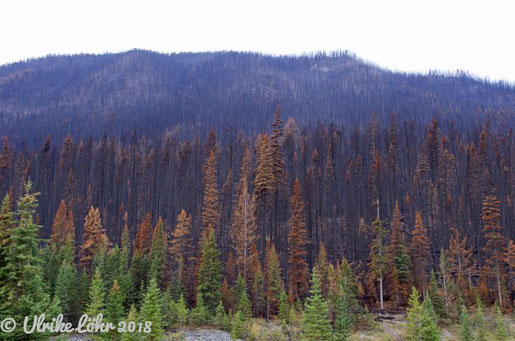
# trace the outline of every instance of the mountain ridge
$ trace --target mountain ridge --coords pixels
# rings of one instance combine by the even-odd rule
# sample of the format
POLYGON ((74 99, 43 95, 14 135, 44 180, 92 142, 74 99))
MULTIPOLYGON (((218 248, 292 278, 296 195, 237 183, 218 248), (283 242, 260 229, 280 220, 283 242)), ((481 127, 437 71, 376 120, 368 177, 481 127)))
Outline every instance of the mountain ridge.
POLYGON ((229 127, 254 131, 265 129, 273 114, 276 106, 281 106, 286 115, 295 118, 299 123, 328 122, 351 125, 361 125, 367 122, 371 112, 383 121, 395 110, 401 120, 426 121, 433 117, 465 127, 482 122, 487 117, 493 115, 502 117, 497 122, 501 125, 511 121, 510 116, 515 116, 515 88, 509 84, 501 82, 492 83, 463 73, 452 75, 437 73, 413 74, 382 69, 347 52, 298 56, 271 56, 258 53, 231 52, 181 53, 165 54, 144 50, 131 50, 126 52, 100 55, 84 54, 65 56, 49 56, 0 66, 0 134, 25 139, 31 134, 49 134, 70 133, 78 137, 97 136, 102 133, 121 135, 134 131, 151 134, 182 125, 199 125, 220 130, 229 127))

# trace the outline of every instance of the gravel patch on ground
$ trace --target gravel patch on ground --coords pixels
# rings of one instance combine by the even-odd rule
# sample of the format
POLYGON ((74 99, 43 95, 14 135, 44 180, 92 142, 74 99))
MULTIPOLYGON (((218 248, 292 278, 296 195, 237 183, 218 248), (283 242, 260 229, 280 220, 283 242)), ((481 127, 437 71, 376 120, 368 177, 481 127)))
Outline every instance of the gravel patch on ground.
POLYGON ((203 330, 188 330, 183 332, 186 341, 232 341, 231 335, 224 331, 212 329, 205 329, 203 330))

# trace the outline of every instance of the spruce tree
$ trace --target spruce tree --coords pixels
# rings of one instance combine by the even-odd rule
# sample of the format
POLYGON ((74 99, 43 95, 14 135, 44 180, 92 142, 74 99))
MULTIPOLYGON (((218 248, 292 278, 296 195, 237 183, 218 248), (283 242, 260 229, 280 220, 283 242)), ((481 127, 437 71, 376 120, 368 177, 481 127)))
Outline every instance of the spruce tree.
POLYGON ((406 246, 404 233, 402 231, 402 219, 398 201, 396 201, 391 224, 391 229, 390 244, 387 249, 388 253, 388 258, 390 286, 389 287, 391 293, 394 297, 396 306, 403 305, 407 302, 409 294, 410 284, 412 280, 410 268, 410 261, 406 246))
MULTIPOLYGON (((142 338, 140 338, 140 333, 136 332, 128 332, 124 333, 121 333, 121 341, 138 341, 142 338)), ((136 323, 138 320, 138 316, 137 311, 134 305, 131 305, 128 315, 125 322, 128 324, 132 322, 136 323)))
POLYGON ((266 316, 267 320, 276 314, 280 298, 281 292, 284 290, 281 278, 281 271, 279 258, 274 245, 267 238, 265 249, 265 270, 264 274, 266 297, 266 316))
POLYGON ((328 316, 329 314, 327 301, 322 297, 320 280, 318 276, 317 272, 313 272, 312 277, 310 295, 306 301, 304 317, 302 326, 303 332, 303 336, 309 340, 330 340, 332 335, 331 325, 328 316))
MULTIPOLYGON (((124 299, 119 287, 117 280, 115 280, 111 289, 108 296, 107 301, 105 312, 105 317, 106 321, 111 323, 115 326, 118 326, 118 323, 123 320, 125 314, 123 304, 124 299)), ((117 330, 112 330, 104 336, 105 339, 110 340, 119 340, 120 336, 117 330)))
POLYGON ((76 315, 80 312, 76 310, 77 306, 77 297, 78 293, 77 289, 78 285, 78 279, 75 264, 71 264, 66 260, 64 260, 58 272, 54 295, 59 298, 59 303, 62 313, 67 321, 75 322, 76 315))
POLYGON ((285 326, 289 323, 290 303, 289 305, 288 298, 284 289, 281 292, 279 303, 279 310, 278 317, 280 321, 281 325, 285 326))
POLYGON ((352 316, 351 307, 352 301, 351 297, 352 293, 346 286, 344 281, 340 278, 338 285, 338 289, 334 304, 335 315, 334 322, 334 335, 333 339, 336 341, 345 341, 349 340, 352 333, 352 316))
POLYGON ((221 297, 221 291, 220 293, 223 265, 220 260, 220 252, 216 245, 215 234, 214 230, 211 228, 206 237, 202 243, 202 257, 198 273, 198 281, 197 292, 201 294, 204 301, 210 313, 214 313, 215 310, 221 297))
MULTIPOLYGON (((0 296, 3 300, 0 312, 5 316, 9 316, 19 322, 23 320, 25 316, 39 315, 47 312, 50 320, 50 312, 55 314, 57 301, 51 301, 43 275, 42 261, 38 247, 38 233, 40 226, 34 223, 34 216, 38 205, 37 198, 38 193, 32 193, 32 183, 28 181, 25 185, 25 193, 17 203, 16 223, 9 218, 10 214, 3 214, 3 232, 7 234, 7 243, 4 247, 5 257, 3 261, 5 265, 0 270, 0 277, 2 281, 0 285, 0 296), (6 230, 5 224, 14 222, 13 227, 6 230)), ((22 328, 18 328, 10 334, 0 333, 3 340, 26 338, 22 328)), ((36 338, 41 336, 37 333, 30 336, 36 338)))
POLYGON ((473 341, 474 339, 472 335, 471 323, 469 314, 465 305, 461 305, 461 311, 459 320, 460 328, 460 340, 463 341, 473 341))
POLYGON ((409 306, 407 310, 407 316, 406 339, 410 341, 418 341, 422 339, 421 334, 421 329, 424 312, 424 307, 420 304, 418 290, 414 287, 412 287, 412 292, 408 302, 409 306))
POLYGON ((159 290, 156 280, 152 278, 149 283, 149 285, 145 294, 139 316, 139 321, 144 324, 151 321, 151 333, 142 333, 141 338, 143 340, 161 340, 164 332, 163 330, 162 309, 162 296, 159 290))
POLYGON ((223 301, 220 301, 216 308, 215 312, 215 316, 213 322, 215 326, 219 328, 223 328, 223 325, 226 314, 224 306, 222 302, 223 301))
POLYGON ((483 305, 478 295, 476 298, 476 312, 474 318, 475 329, 477 330, 477 336, 476 340, 479 341, 486 341, 485 326, 485 322, 483 312, 483 305))
POLYGON ((184 327, 187 322, 188 318, 188 309, 183 295, 181 295, 178 301, 175 306, 176 307, 177 323, 179 332, 184 327))
POLYGON ((498 304, 496 304, 494 308, 495 310, 495 339, 499 341, 507 341, 509 338, 509 333, 507 327, 505 323, 504 317, 500 308, 498 304))
POLYGON ((190 321, 191 324, 195 326, 202 326, 208 324, 208 322, 210 314, 204 302, 204 300, 202 295, 203 294, 197 293, 196 306, 191 311, 189 315, 190 321))
POLYGON ((105 292, 103 279, 102 279, 100 270, 98 267, 95 271, 91 284, 89 294, 89 302, 87 306, 86 313, 90 317, 95 317, 99 314, 103 312, 105 292))
POLYGON ((427 230, 423 225, 421 212, 417 210, 415 217, 415 227, 412 233, 412 238, 410 244, 409 251, 411 259, 411 263, 414 276, 414 281, 415 285, 419 291, 427 291, 427 270, 430 257, 430 241, 427 235, 427 230))
POLYGON ((245 338, 245 330, 244 325, 245 321, 243 313, 241 311, 237 311, 234 315, 232 321, 231 337, 235 340, 237 339, 241 339, 245 338))
POLYGON ((386 271, 387 261, 386 249, 385 242, 387 233, 383 226, 382 222, 378 216, 373 223, 374 238, 370 247, 370 256, 368 265, 369 271, 367 280, 369 288, 374 292, 376 291, 376 287, 375 283, 379 282, 379 297, 381 310, 385 309, 383 300, 384 294, 384 280, 386 271))
POLYGON ((164 234, 164 230, 163 221, 160 216, 159 218, 154 231, 150 251, 150 277, 155 278, 161 290, 165 290, 168 281, 167 278, 167 241, 164 234))
POLYGON ((434 309, 438 317, 442 318, 446 316, 446 313, 444 308, 444 304, 441 291, 438 285, 434 271, 431 271, 430 281, 429 286, 429 290, 428 294, 431 299, 434 309))
POLYGON ((441 341, 441 334, 440 330, 437 325, 436 320, 437 322, 437 317, 433 307, 431 299, 429 295, 426 295, 426 299, 424 300, 423 309, 422 321, 420 331, 420 335, 423 341, 441 341))

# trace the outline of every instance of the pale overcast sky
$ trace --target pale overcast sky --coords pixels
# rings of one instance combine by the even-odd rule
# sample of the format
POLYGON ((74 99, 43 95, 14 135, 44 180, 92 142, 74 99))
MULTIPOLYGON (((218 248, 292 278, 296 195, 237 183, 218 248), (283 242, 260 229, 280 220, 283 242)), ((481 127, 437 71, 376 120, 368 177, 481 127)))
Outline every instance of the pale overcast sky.
POLYGON ((431 69, 450 71, 461 69, 481 77, 515 82, 515 1, 486 0, 482 1, 441 0, 433 1, 329 1, 233 0, 196 1, 192 0, 173 1, 55 0, 6 0, 0 2, 0 64, 51 54, 63 54, 117 52, 137 48, 166 52, 227 50, 256 51, 272 54, 294 54, 316 51, 348 50, 365 59, 385 67, 396 70, 425 72, 431 69))

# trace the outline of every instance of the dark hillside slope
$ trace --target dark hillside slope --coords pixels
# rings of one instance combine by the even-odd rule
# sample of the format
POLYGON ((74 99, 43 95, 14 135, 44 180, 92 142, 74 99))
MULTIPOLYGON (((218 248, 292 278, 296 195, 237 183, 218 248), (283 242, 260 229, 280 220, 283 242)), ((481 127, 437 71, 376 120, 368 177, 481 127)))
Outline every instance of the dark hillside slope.
POLYGON ((251 53, 228 52, 164 54, 135 50, 124 53, 99 55, 53 56, 0 66, 0 135, 9 135, 14 140, 40 141, 47 133, 58 139, 69 132, 76 137, 98 137, 104 134, 124 136, 134 130, 151 135, 170 129, 181 131, 214 128, 220 131, 228 127, 250 131, 265 129, 273 116, 275 107, 280 104, 286 117, 292 116, 300 123, 316 121, 355 125, 367 121, 372 111, 382 121, 386 121, 392 111, 397 111, 399 119, 425 122, 436 116, 443 123, 452 121, 460 128, 483 122, 486 115, 496 116, 496 124, 512 123, 515 116, 515 88, 502 84, 492 84, 462 75, 448 76, 434 74, 426 75, 415 75, 390 72, 363 62, 345 53, 296 57, 274 57, 251 53))

